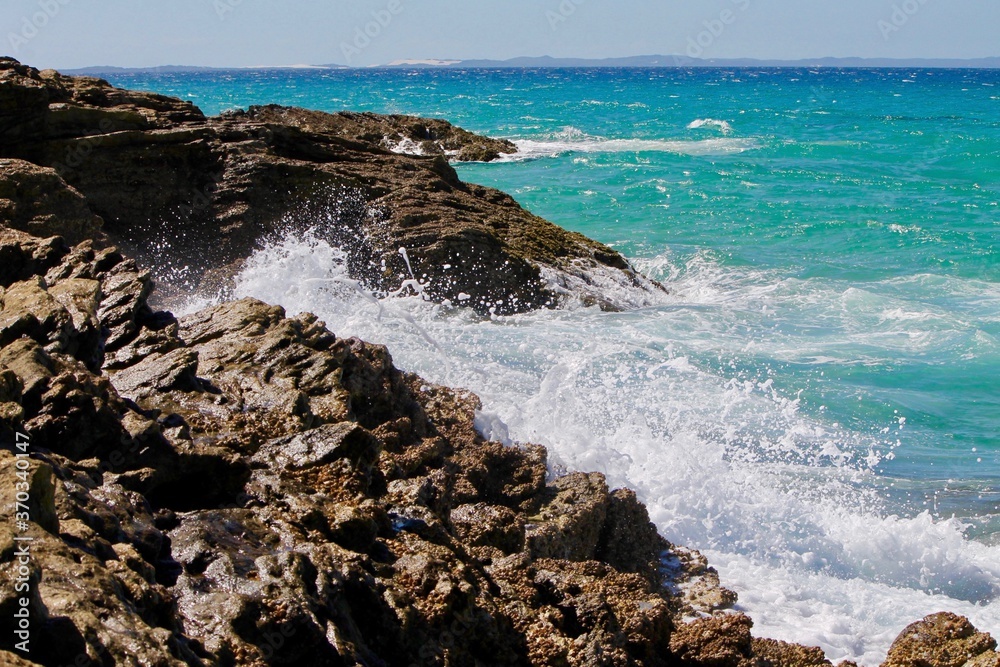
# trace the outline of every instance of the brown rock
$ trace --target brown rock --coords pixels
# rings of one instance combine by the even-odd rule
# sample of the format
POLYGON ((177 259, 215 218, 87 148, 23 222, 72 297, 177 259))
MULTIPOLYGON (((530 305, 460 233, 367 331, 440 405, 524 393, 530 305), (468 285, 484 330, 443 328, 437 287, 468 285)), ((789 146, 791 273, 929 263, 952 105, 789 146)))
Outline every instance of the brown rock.
MULTIPOLYGON (((763 639, 753 638, 752 643, 752 650, 755 657, 763 659, 771 667, 831 667, 830 661, 826 659, 824 652, 819 647, 808 647, 770 639, 763 639)), ((847 667, 842 663, 837 667, 847 667)))
POLYGON ((23 203, 8 216, 27 229, 48 230, 50 210, 75 210, 53 223, 72 242, 100 214, 108 236, 139 253, 150 265, 159 266, 166 250, 177 265, 188 267, 188 278, 221 286, 263 240, 292 228, 305 229, 347 250, 349 271, 371 289, 386 293, 419 289, 431 299, 470 306, 481 313, 511 313, 552 306, 570 298, 612 309, 648 304, 664 291, 659 285, 638 275, 616 251, 529 214, 505 193, 461 182, 443 153, 460 160, 489 160, 516 149, 510 142, 477 136, 439 120, 348 113, 330 114, 268 105, 207 119, 187 101, 116 89, 101 80, 40 72, 11 60, 0 61, 0 120, 0 157, 23 159, 48 168, 45 178, 63 177, 76 191, 51 187, 65 203, 45 202, 39 215, 23 203), (631 295, 620 302, 610 300, 599 285, 611 281, 631 295), (394 153, 401 142, 428 155, 394 153), (91 215, 79 208, 79 192, 87 198, 91 215))
POLYGON ((86 200, 78 191, 67 185, 55 170, 16 159, 0 159, 0 225, 41 237, 61 236, 72 244, 97 237, 103 222, 88 207, 86 200))
POLYGON ((654 524, 650 520, 646 507, 640 503, 632 490, 620 489, 612 492, 609 497, 605 521, 596 554, 599 560, 609 563, 621 571, 642 573, 652 581, 660 581, 661 557, 671 545, 660 536, 654 524))
POLYGON ((990 655, 998 644, 989 634, 980 632, 965 618, 951 613, 944 612, 930 615, 906 627, 894 641, 882 667, 959 667, 984 654, 990 655))
POLYGON ((33 276, 44 275, 45 271, 57 265, 69 249, 60 236, 43 239, 15 230, 0 226, 0 285, 6 287, 16 282, 25 280, 33 276))
POLYGON ((604 476, 599 473, 586 474, 572 473, 554 481, 545 491, 545 501, 538 513, 529 519, 526 534, 526 546, 535 558, 551 558, 578 561, 593 560, 597 551, 609 504, 609 492, 604 476))
MULTIPOLYGON (((50 172, 7 160, 0 171, 13 197, 0 224, 0 404, 3 436, 18 428, 30 436, 33 455, 25 474, 38 559, 30 576, 40 664, 258 665, 265 664, 673 665, 682 662, 738 667, 821 663, 813 650, 772 642, 751 642, 749 619, 740 615, 707 619, 675 630, 673 620, 696 606, 670 586, 726 597, 705 560, 662 541, 633 493, 609 490, 603 476, 576 473, 548 482, 545 449, 484 441, 474 426, 479 399, 399 371, 385 347, 338 338, 309 313, 289 318, 281 308, 249 299, 209 308, 180 320, 150 308, 151 274, 100 239, 68 245, 59 237, 43 239, 11 226, 67 236, 96 233, 81 203, 106 217, 110 234, 150 247, 157 239, 187 235, 191 248, 207 238, 205 263, 242 257, 306 196, 306 217, 325 212, 347 232, 325 232, 348 247, 353 272, 386 258, 385 272, 365 277, 370 286, 393 290, 409 274, 398 248, 405 246, 418 276, 428 272, 427 292, 439 300, 464 289, 481 312, 511 312, 549 303, 539 271, 560 271, 567 286, 608 270, 636 282, 619 255, 530 216, 503 194, 459 182, 444 155, 487 160, 510 146, 469 134, 441 121, 353 114, 328 115, 270 106, 207 120, 192 105, 168 98, 114 89, 98 79, 62 77, 0 58, 0 152, 57 165, 76 193, 50 172), (19 178, 47 184, 36 202, 27 202, 12 184, 19 178), (668 580, 660 581, 663 552, 676 559, 668 580), (443 280, 442 261, 459 270, 453 281, 443 280), (390 153, 401 142, 426 156, 390 153)), ((8 567, 15 553, 10 523, 0 523, 0 565, 8 567)), ((0 452, 0 496, 11 497, 10 453, 0 452)), ((0 595, 2 618, 15 602, 0 595)))
POLYGON ((754 657, 750 630, 753 624, 749 616, 741 614, 725 614, 704 618, 678 626, 670 639, 670 650, 683 664, 696 665, 703 667, 762 667, 762 661, 754 657))
POLYGON ((507 554, 515 553, 523 550, 525 537, 525 523, 523 518, 508 508, 482 503, 461 505, 450 513, 450 518, 456 534, 462 542, 470 546, 493 547, 507 554))

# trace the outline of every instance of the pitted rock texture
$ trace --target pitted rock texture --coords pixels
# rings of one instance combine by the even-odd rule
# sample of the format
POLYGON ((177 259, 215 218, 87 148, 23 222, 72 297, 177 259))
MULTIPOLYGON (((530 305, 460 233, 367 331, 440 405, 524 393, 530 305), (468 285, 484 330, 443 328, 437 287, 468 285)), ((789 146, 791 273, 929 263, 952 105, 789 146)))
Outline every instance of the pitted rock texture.
POLYGON ((997 642, 989 634, 978 631, 966 618, 950 613, 932 614, 906 627, 892 644, 883 667, 983 667, 1000 663, 1000 655, 996 654, 997 642))

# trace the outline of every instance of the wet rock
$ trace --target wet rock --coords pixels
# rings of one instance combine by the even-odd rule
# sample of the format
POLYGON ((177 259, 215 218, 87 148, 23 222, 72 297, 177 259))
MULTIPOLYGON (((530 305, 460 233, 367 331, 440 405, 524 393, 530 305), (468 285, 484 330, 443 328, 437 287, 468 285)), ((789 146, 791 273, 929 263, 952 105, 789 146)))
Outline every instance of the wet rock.
POLYGON ((183 391, 201 391, 201 385, 197 377, 198 355, 195 351, 184 348, 178 348, 164 354, 151 354, 136 364, 113 374, 113 381, 120 394, 135 400, 140 400, 158 392, 170 391, 175 389, 183 391))
POLYGON ((516 626, 525 634, 529 659, 534 664, 605 665, 670 665, 669 639, 673 630, 672 613, 668 603, 640 575, 620 573, 604 564, 595 562, 573 563, 557 560, 541 560, 530 563, 514 556, 496 562, 488 569, 509 599, 522 602, 506 607, 516 626))
POLYGON ((28 493, 28 501, 24 503, 30 521, 49 533, 59 534, 59 523, 55 506, 55 487, 53 481, 53 470, 47 463, 37 460, 25 459, 19 464, 13 454, 0 449, 0 489, 0 506, 7 508, 15 507, 18 490, 28 493))
POLYGON ((16 282, 25 280, 34 276, 42 275, 51 268, 57 266, 69 249, 61 237, 40 238, 6 227, 0 227, 0 286, 6 287, 16 282))
POLYGON ((369 473, 377 460, 381 448, 379 443, 367 430, 351 422, 341 422, 334 424, 321 426, 304 433, 270 441, 261 448, 252 460, 263 465, 299 470, 325 465, 339 459, 346 459, 355 467, 369 473))
POLYGON ((647 509, 638 500, 634 492, 630 490, 620 489, 612 492, 609 497, 605 520, 596 553, 597 559, 610 564, 622 571, 642 573, 652 581, 660 582, 661 556, 671 545, 660 536, 654 524, 650 521, 647 509))
POLYGON ((996 652, 985 652, 971 659, 965 663, 965 667, 1000 667, 1000 653, 996 652))
MULTIPOLYGON (((105 217, 111 236, 171 252, 163 236, 210 241, 204 262, 242 258, 305 198, 308 217, 323 212, 339 231, 323 238, 345 244, 355 273, 375 265, 379 274, 362 276, 369 286, 387 290, 426 274, 425 293, 442 300, 463 290, 480 312, 512 312, 548 304, 556 293, 540 283, 543 273, 566 287, 566 298, 593 298, 575 280, 600 293, 605 268, 624 282, 635 278, 618 254, 529 216, 506 194, 461 183, 445 158, 490 159, 510 147, 436 121, 265 107, 206 120, 192 105, 165 97, 117 90, 97 79, 64 77, 0 58, 0 151, 59 166, 58 172, 0 159, 0 436, 27 433, 33 452, 22 480, 11 472, 15 455, 0 448, 0 495, 8 506, 19 482, 30 490, 28 530, 38 557, 27 573, 37 643, 30 656, 37 664, 258 665, 662 665, 695 664, 711 667, 826 666, 819 650, 750 637, 751 620, 742 614, 711 616, 680 626, 680 618, 711 613, 736 601, 701 554, 663 541, 633 492, 609 489, 603 475, 576 473, 549 480, 545 448, 486 441, 476 429, 477 397, 398 371, 387 348, 333 335, 313 314, 288 317, 283 309, 250 299, 214 306, 180 319, 151 307, 152 275, 97 235, 95 212, 105 217), (471 292, 470 275, 484 284, 471 292)), ((909 627, 893 647, 888 665, 998 667, 992 639, 947 614, 909 627)), ((0 567, 11 568, 16 555, 11 522, 0 522, 0 567)), ((0 661, 18 664, 6 630, 0 634, 0 661)), ((0 624, 20 600, 0 594, 0 624)), ((162 259, 190 260, 180 251, 162 259)))
POLYGON ((478 442, 473 439, 476 447, 461 447, 452 460, 456 469, 455 496, 456 502, 463 503, 481 499, 518 509, 536 505, 540 502, 539 495, 545 487, 547 452, 539 446, 508 447, 496 442, 478 442))
POLYGON ((713 614, 718 611, 731 608, 737 601, 736 593, 722 586, 717 571, 709 565, 707 559, 698 551, 677 545, 672 545, 660 560, 660 573, 665 586, 675 595, 675 603, 679 615, 694 617, 713 614))
POLYGON ((104 297, 101 302, 98 314, 103 326, 109 330, 105 340, 105 350, 113 352, 135 339, 143 324, 142 319, 152 315, 146 301, 154 288, 149 271, 140 271, 131 260, 118 262, 102 276, 102 290, 104 297))
POLYGON ((987 633, 979 632, 966 618, 950 613, 944 612, 930 615, 906 627, 895 640, 891 646, 883 667, 960 667, 973 660, 988 663, 995 658, 996 641, 987 633))
POLYGON ((595 556, 608 509, 609 491, 604 476, 599 473, 586 474, 572 473, 556 480, 546 489, 546 501, 536 516, 531 517, 526 533, 526 545, 535 558, 551 558, 578 561, 592 560, 595 556))

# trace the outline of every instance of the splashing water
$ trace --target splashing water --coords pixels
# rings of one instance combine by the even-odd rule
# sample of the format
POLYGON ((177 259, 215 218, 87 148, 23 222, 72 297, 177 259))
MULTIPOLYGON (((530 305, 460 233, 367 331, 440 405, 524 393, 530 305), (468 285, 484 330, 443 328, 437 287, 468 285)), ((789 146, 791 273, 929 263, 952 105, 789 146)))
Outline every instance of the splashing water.
MULTIPOLYGON (((878 474, 880 464, 895 453, 896 436, 852 430, 803 413, 801 399, 783 395, 765 370, 759 377, 727 377, 716 369, 763 352, 779 353, 783 342, 749 341, 737 323, 758 294, 760 275, 720 276, 716 266, 674 283, 677 295, 672 305, 614 314, 588 308, 489 318, 427 302, 418 295, 377 300, 346 275, 343 252, 308 234, 292 234, 255 254, 237 280, 235 294, 282 304, 291 313, 307 310, 320 315, 336 333, 388 344, 397 364, 432 381, 477 392, 485 404, 477 422, 488 437, 545 444, 556 468, 604 471, 612 484, 631 486, 648 505, 651 517, 668 539, 703 550, 755 620, 757 634, 822 646, 830 658, 878 663, 899 629, 925 614, 946 608, 967 615, 986 628, 1000 621, 1000 549, 966 539, 960 521, 935 519, 928 511, 904 515, 891 497, 893 480, 878 474)), ((808 301, 824 300, 823 294, 798 295, 808 301)))
POLYGON ((492 437, 546 444, 555 467, 605 471, 613 484, 635 488, 666 538, 703 550, 755 621, 755 634, 822 646, 829 657, 877 665, 901 628, 928 613, 947 609, 969 616, 979 628, 1000 635, 1000 384, 1000 265, 996 240, 1000 192, 999 71, 676 70, 639 70, 234 72, 116 78, 115 83, 172 94, 196 94, 207 111, 272 102, 330 110, 342 108, 443 117, 472 130, 517 141, 523 153, 507 162, 456 166, 464 180, 505 189, 536 214, 614 246, 671 290, 670 298, 617 314, 582 308, 489 318, 424 301, 413 284, 397 298, 375 299, 347 275, 342 251, 305 233, 275 240, 256 254, 238 279, 237 292, 321 315, 336 333, 388 344, 398 365, 439 383, 476 390, 485 403, 477 424, 492 437))

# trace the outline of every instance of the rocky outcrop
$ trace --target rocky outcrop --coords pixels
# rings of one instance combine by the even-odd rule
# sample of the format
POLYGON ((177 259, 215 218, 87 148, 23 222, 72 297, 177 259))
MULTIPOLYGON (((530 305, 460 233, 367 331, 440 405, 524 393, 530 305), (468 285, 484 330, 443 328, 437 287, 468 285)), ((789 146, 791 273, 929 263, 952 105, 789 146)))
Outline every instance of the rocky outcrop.
MULTIPOLYGON (((180 319, 149 305, 153 287, 149 272, 104 241, 81 196, 52 170, 9 159, 0 170, 0 307, 0 567, 20 585, 0 588, 0 663, 15 665, 613 665, 687 665, 707 667, 818 667, 829 664, 818 649, 752 637, 750 618, 726 611, 735 601, 700 554, 666 542, 632 491, 610 489, 603 475, 574 473, 550 480, 544 448, 528 444, 512 446, 485 440, 474 427, 478 398, 399 371, 386 348, 336 336, 309 313, 290 318, 280 307, 249 299, 217 305, 180 319), (30 651, 14 644, 23 617, 30 619, 30 651)), ((941 613, 907 628, 893 646, 885 667, 997 667, 996 642, 959 617, 941 613)), ((164 98, 138 96, 141 102, 171 123, 202 123, 194 109, 164 98)), ((1 104, 0 118, 13 138, 40 130, 1 104)), ((40 84, 15 86, 18 104, 52 103, 40 84)), ((102 83, 85 83, 91 101, 112 94, 102 83)), ((119 109, 121 122, 140 122, 119 109)))
POLYGON ((883 667, 994 667, 1000 664, 1000 653, 995 652, 997 641, 987 633, 979 632, 966 618, 950 613, 932 614, 906 627, 892 644, 883 667))
MULTIPOLYGON (((434 300, 469 306, 482 313, 512 313, 553 306, 572 298, 611 309, 647 304, 663 293, 662 287, 636 273, 618 253, 579 234, 568 232, 531 214, 502 192, 461 182, 447 160, 489 160, 517 149, 509 142, 477 136, 441 120, 353 113, 330 114, 276 106, 256 107, 208 119, 191 103, 158 95, 115 89, 102 80, 34 70, 9 59, 0 59, 0 157, 17 158, 55 169, 105 221, 105 234, 151 266, 186 267, 182 275, 165 270, 160 278, 188 288, 191 283, 222 290, 241 262, 263 242, 294 229, 307 230, 347 251, 349 272, 369 288, 384 293, 418 291, 434 300)), ((45 222, 34 218, 29 203, 16 215, 42 234, 45 222)))
MULTIPOLYGON (((0 559, 8 569, 16 561, 17 537, 31 537, 32 555, 26 577, 32 630, 31 653, 16 653, 11 627, 4 628, 0 648, 38 664, 263 665, 494 664, 655 665, 672 663, 670 640, 689 604, 669 586, 675 576, 659 566, 674 548, 658 535, 632 492, 610 490, 602 476, 575 474, 549 481, 544 448, 487 442, 474 428, 477 397, 434 385, 396 369, 386 348, 332 335, 313 315, 287 316, 281 308, 250 299, 217 305, 179 320, 149 307, 150 275, 113 248, 95 250, 93 242, 37 237, 25 216, 3 218, 2 251, 9 259, 0 282, 0 436, 0 493, 11 508, 22 467, 28 496, 26 525, 0 521, 0 559), (32 456, 19 463, 16 433, 27 436, 32 456)), ((47 177, 51 189, 31 217, 57 227, 63 203, 79 196, 56 175, 8 160, 5 172, 47 177)), ((5 588, 0 606, 9 627, 21 598, 5 588)), ((80 216, 69 215, 69 231, 78 230, 80 216)))

